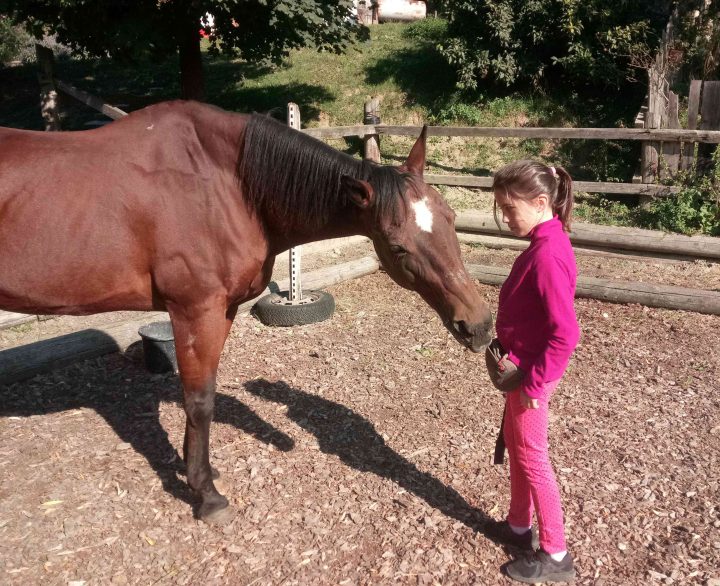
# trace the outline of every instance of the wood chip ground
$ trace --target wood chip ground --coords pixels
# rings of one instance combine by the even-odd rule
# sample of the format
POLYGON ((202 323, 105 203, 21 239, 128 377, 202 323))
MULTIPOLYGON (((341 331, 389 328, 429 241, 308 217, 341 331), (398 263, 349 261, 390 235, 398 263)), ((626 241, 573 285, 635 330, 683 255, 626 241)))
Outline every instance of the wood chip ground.
MULTIPOLYGON (((238 513, 231 525, 216 528, 195 520, 177 451, 181 448, 185 421, 177 378, 170 375, 148 375, 141 366, 139 349, 80 363, 0 390, 0 584, 429 584, 506 584, 500 569, 514 554, 493 544, 481 532, 485 518, 501 519, 508 505, 508 468, 490 464, 502 406, 501 396, 489 385, 481 357, 459 347, 424 303, 380 273, 330 288, 337 301, 336 316, 324 323, 289 329, 266 328, 248 315, 239 316, 223 353, 211 443, 212 462, 223 475, 217 484, 238 513)), ((578 564, 578 585, 717 584, 720 576, 720 317, 578 300, 576 306, 584 337, 552 404, 551 452, 564 500, 569 544, 578 564)), ((580 262, 585 274, 603 270, 676 284, 714 288, 718 265, 622 266, 594 259, 580 262)), ((512 254, 463 248, 468 261, 492 263, 488 255, 511 263, 512 254)), ((5 334, 6 346, 38 334, 27 331, 5 334)), ((498 289, 481 285, 482 294, 495 307, 498 289)))

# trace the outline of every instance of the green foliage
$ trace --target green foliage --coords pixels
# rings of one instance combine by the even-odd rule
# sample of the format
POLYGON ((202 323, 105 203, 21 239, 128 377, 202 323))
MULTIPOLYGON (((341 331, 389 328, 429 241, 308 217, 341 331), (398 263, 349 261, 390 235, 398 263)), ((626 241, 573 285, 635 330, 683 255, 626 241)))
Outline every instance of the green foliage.
POLYGON ((353 0, 278 0, 271 2, 252 0, 217 1, 203 3, 204 10, 215 16, 215 26, 210 37, 210 53, 239 56, 252 61, 269 60, 278 64, 288 55, 291 49, 309 46, 319 50, 340 53, 346 50, 353 39, 368 39, 367 28, 358 26, 351 16, 353 0))
POLYGON ((14 60, 19 59, 27 34, 19 27, 15 26, 9 17, 0 16, 0 65, 14 60))
POLYGON ((699 233, 720 236, 720 150, 715 150, 708 172, 703 172, 693 169, 681 175, 675 182, 681 189, 676 195, 656 199, 645 209, 639 210, 637 222, 648 227, 686 234, 694 234, 699 233))
POLYGON ((116 2, 108 0, 48 0, 33 2, 22 0, 0 0, 0 13, 15 14, 35 37, 40 39, 49 34, 55 34, 60 42, 70 45, 76 51, 95 58, 109 56, 117 60, 131 62, 149 58, 157 60, 170 56, 193 44, 197 52, 201 16, 208 12, 214 16, 214 27, 210 32, 209 51, 215 55, 224 54, 255 62, 265 61, 279 63, 295 48, 311 46, 323 51, 342 52, 356 38, 366 38, 367 30, 351 18, 352 0, 274 0, 219 0, 200 2, 186 2, 146 0, 116 2))
POLYGON ((574 211, 574 215, 576 219, 590 223, 621 226, 632 226, 635 224, 636 208, 626 202, 616 201, 599 194, 595 194, 576 199, 574 211))
POLYGON ((701 234, 720 236, 720 153, 716 153, 709 172, 699 174, 696 168, 681 174, 673 183, 681 188, 676 194, 655 198, 645 207, 612 200, 604 196, 597 195, 580 198, 576 206, 576 216, 585 221, 594 223, 635 226, 690 235, 701 234))
POLYGON ((200 20, 207 12, 214 16, 215 24, 210 37, 210 49, 218 53, 243 57, 249 60, 268 59, 279 63, 293 47, 313 46, 323 50, 340 51, 347 47, 349 40, 363 31, 351 19, 352 0, 321 1, 317 0, 279 0, 272 3, 258 0, 218 0, 199 3, 171 2, 152 0, 115 2, 107 0, 46 0, 42 2, 27 2, 23 0, 2 0, 0 4, 0 11, 17 14, 38 39, 49 31, 57 34, 59 40, 93 56, 111 56, 117 58, 166 55, 174 53, 189 27, 196 32, 201 28, 200 20))
POLYGON ((686 234, 702 233, 716 236, 720 235, 720 199, 708 199, 708 194, 706 190, 696 187, 685 187, 677 194, 669 197, 658 199, 651 203, 649 210, 641 214, 641 222, 648 227, 686 234))
POLYGON ((454 101, 438 110, 431 120, 434 124, 441 125, 463 124, 474 126, 481 126, 486 116, 486 109, 481 105, 477 105, 458 101, 454 101))
POLYGON ((681 59, 680 67, 682 79, 717 79, 720 72, 718 68, 718 58, 720 54, 720 3, 703 0, 679 0, 678 5, 678 16, 673 47, 675 55, 681 59))
POLYGON ((669 2, 619 2, 612 0, 447 0, 444 5, 449 22, 448 37, 441 45, 442 53, 458 71, 458 87, 476 90, 482 80, 506 86, 521 82, 537 85, 550 76, 559 74, 580 85, 618 85, 633 73, 632 67, 646 61, 659 41, 659 33, 669 17, 669 2))
POLYGON ((447 20, 439 18, 426 18, 412 23, 406 26, 403 32, 403 36, 408 39, 413 39, 425 42, 431 42, 438 43, 444 40, 447 34, 448 26, 447 20))
POLYGON ((545 100, 518 95, 498 97, 490 97, 483 100, 471 100, 462 93, 455 93, 442 102, 436 102, 429 112, 427 117, 432 124, 445 125, 463 124, 475 126, 500 126, 517 117, 537 116, 540 112, 547 113, 545 100))

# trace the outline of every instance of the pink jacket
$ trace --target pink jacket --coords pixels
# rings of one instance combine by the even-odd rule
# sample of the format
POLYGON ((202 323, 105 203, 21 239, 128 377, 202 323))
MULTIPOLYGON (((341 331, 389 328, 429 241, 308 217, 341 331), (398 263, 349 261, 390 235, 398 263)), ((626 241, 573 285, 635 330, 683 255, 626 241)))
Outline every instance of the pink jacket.
POLYGON ((569 238, 563 230, 562 223, 556 217, 535 227, 530 235, 531 245, 516 259, 509 276, 501 288, 496 325, 497 336, 513 362, 527 372, 521 387, 529 397, 536 398, 542 396, 543 384, 560 379, 579 340, 580 333, 574 309, 574 298, 577 276, 576 261, 569 238))

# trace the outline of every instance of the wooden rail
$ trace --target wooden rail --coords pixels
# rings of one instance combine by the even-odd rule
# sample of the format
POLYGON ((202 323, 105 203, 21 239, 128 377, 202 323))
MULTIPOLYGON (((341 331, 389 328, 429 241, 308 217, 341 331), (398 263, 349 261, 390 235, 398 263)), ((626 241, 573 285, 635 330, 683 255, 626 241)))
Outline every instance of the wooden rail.
MULTIPOLYGON (((664 233, 660 231, 590 224, 575 222, 570 237, 574 245, 597 247, 605 249, 613 249, 648 252, 676 256, 710 259, 714 261, 720 260, 720 238, 705 236, 688 236, 664 233)), ((495 235, 511 236, 509 229, 501 223, 498 228, 493 214, 471 210, 459 212, 456 219, 456 230, 461 231, 495 235)))
POLYGON ((29 314, 11 312, 0 310, 0 329, 4 329, 20 325, 38 320, 38 316, 29 314))
MULTIPOLYGON (((573 181, 573 187, 575 192, 597 193, 607 193, 633 195, 647 195, 660 196, 669 195, 679 192, 679 187, 649 184, 629 183, 599 182, 573 181)), ((488 189, 492 187, 493 177, 486 177, 455 175, 425 174, 424 179, 428 184, 483 188, 488 189)))
MULTIPOLYGON (((460 127, 428 126, 428 136, 443 136, 448 137, 455 136, 478 137, 515 138, 561 139, 633 140, 646 141, 678 141, 712 143, 720 143, 720 131, 702 130, 667 129, 611 128, 556 128, 522 127, 503 128, 499 127, 460 127)), ((400 126, 376 125, 375 130, 380 134, 402 136, 417 136, 422 127, 418 126, 400 126)))
POLYGON ((55 83, 58 89, 88 106, 115 120, 119 119, 127 115, 127 113, 116 107, 106 103, 98 97, 83 91, 61 80, 56 79, 55 83))
MULTIPOLYGON (((679 310, 683 310, 715 315, 720 315, 720 293, 712 291, 654 284, 601 279, 581 276, 577 280, 576 297, 597 299, 615 303, 635 303, 647 306, 679 310)), ((505 268, 481 265, 467 265, 469 274, 484 284, 499 285, 504 282, 511 270, 505 268)))
MULTIPOLYGON (((631 140, 659 141, 670 136, 676 140, 680 136, 697 141, 720 142, 720 131, 695 131, 656 129, 578 129, 556 128, 498 128, 468 127, 442 127, 432 126, 427 128, 430 136, 502 137, 573 138, 619 138, 631 140)), ((363 138, 378 135, 417 136, 422 127, 415 126, 367 125, 303 129, 304 133, 319 139, 334 139, 355 136, 363 138)), ((679 191, 678 187, 653 184, 578 181, 573 184, 575 192, 596 193, 608 193, 622 195, 661 196, 671 195, 679 191)), ((426 174, 425 178, 428 183, 438 185, 458 186, 489 189, 492 185, 492 178, 460 175, 426 174)))
POLYGON ((363 137, 367 135, 377 134, 376 125, 356 125, 352 126, 327 127, 319 128, 308 128, 302 129, 302 132, 310 136, 321 139, 341 138, 354 136, 363 137))
MULTIPOLYGON (((689 264, 697 261, 694 257, 664 253, 644 252, 620 249, 594 245, 587 245, 583 246, 573 245, 573 250, 576 255, 600 257, 610 259, 629 260, 638 262, 669 265, 689 264)), ((530 241, 526 238, 521 238, 464 232, 457 232, 458 241, 463 244, 480 245, 485 248, 523 251, 529 247, 530 241)))
MULTIPOLYGON (((713 143, 720 143, 720 131, 703 130, 626 128, 554 128, 532 127, 462 127, 428 126, 428 136, 459 137, 529 138, 546 139, 586 139, 609 140, 662 141, 675 141, 713 143)), ((392 136, 418 136, 422 126, 359 125, 349 126, 302 129, 306 134, 319 138, 340 138, 352 136, 362 137, 369 134, 376 134, 392 136)))

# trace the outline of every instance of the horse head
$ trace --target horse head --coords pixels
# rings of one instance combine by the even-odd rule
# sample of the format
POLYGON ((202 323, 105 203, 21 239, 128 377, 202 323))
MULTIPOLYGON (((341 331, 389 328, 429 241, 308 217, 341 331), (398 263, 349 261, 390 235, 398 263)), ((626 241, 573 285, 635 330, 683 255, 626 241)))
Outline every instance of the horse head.
POLYGON ((378 203, 374 183, 344 175, 341 180, 342 187, 355 205, 359 208, 367 233, 371 238, 384 269, 394 281, 403 287, 417 292, 439 315, 447 328, 459 342, 475 352, 481 352, 491 339, 492 313, 466 270, 462 261, 454 224, 455 214, 438 191, 424 182, 423 176, 426 148, 426 127, 424 127, 404 164, 397 168, 404 178, 404 192, 401 196, 403 205, 398 205, 396 214, 378 214, 374 208, 378 203))

